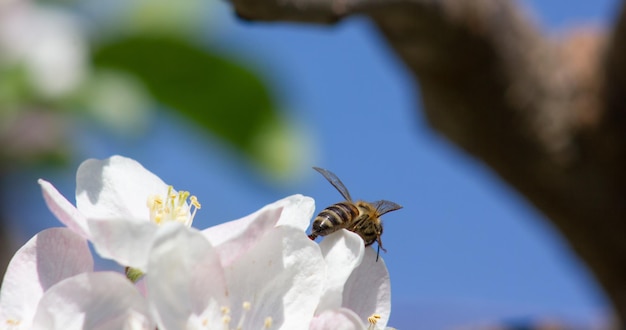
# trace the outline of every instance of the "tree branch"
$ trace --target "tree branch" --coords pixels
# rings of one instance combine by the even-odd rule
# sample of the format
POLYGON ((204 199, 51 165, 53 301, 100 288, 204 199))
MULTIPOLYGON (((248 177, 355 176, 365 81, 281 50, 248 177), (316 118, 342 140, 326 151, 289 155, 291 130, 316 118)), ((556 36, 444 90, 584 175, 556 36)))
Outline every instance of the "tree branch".
POLYGON ((329 23, 351 14, 365 14, 371 17, 394 50, 418 79, 427 119, 435 129, 468 152, 484 161, 546 214, 568 240, 571 246, 591 269, 611 300, 619 319, 626 320, 626 92, 626 38, 626 15, 624 10, 608 45, 600 34, 585 30, 578 31, 565 41, 547 39, 511 0, 459 0, 290 0, 232 0, 238 14, 249 19, 329 23))

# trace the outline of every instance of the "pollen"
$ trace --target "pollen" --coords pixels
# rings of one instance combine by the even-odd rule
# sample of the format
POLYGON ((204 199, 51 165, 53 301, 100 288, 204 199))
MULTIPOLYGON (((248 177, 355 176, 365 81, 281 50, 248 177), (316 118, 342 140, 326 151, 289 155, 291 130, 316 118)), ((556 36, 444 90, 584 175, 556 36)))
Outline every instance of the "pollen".
POLYGON ((147 204, 149 211, 151 221, 159 225, 172 221, 182 223, 187 226, 190 226, 197 211, 201 206, 196 196, 190 196, 189 191, 182 191, 176 192, 172 186, 168 186, 168 190, 165 198, 160 195, 152 195, 148 197, 147 204), (186 203, 189 199, 189 204, 186 203))
POLYGON ((266 317, 264 323, 264 328, 267 329, 271 328, 273 321, 274 320, 270 317, 266 317))

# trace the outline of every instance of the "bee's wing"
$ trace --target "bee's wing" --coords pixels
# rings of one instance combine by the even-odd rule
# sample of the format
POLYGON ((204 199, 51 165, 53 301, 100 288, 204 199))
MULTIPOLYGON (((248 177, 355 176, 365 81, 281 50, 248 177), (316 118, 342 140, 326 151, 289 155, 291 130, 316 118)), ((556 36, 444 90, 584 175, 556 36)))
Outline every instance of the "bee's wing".
POLYGON ((352 199, 348 191, 348 190, 341 181, 335 174, 328 170, 317 167, 313 167, 313 169, 317 171, 325 177, 340 193, 347 201, 352 201, 352 199))
POLYGON ((379 217, 389 212, 397 210, 402 208, 402 206, 393 202, 385 200, 381 200, 370 203, 376 208, 379 217))

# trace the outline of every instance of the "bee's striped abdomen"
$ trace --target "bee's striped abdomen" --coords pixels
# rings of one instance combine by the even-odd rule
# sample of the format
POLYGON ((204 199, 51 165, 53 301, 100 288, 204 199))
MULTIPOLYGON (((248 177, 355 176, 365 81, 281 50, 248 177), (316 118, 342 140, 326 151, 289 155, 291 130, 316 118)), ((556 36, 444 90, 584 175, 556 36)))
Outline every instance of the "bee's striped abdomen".
POLYGON ((334 204, 325 209, 315 217, 312 227, 312 233, 308 236, 312 239, 314 239, 318 236, 324 236, 347 226, 350 221, 359 215, 359 209, 352 203, 345 201, 334 204))

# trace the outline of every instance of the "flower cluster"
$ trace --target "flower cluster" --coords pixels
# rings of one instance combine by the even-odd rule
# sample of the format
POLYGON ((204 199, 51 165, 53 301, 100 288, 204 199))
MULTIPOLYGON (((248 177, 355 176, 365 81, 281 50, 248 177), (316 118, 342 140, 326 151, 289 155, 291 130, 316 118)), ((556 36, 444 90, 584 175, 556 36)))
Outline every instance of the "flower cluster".
POLYGON ((358 235, 344 229, 327 236, 319 245, 307 238, 305 232, 314 211, 314 201, 309 197, 294 195, 273 203, 246 217, 200 231, 190 226, 201 204, 189 193, 175 190, 132 159, 116 156, 104 160, 86 160, 78 169, 75 207, 47 181, 40 180, 44 198, 51 211, 67 227, 47 229, 39 233, 24 245, 11 260, 0 290, 0 328, 19 329, 348 329, 385 329, 390 313, 390 291, 389 276, 383 260, 376 261, 374 249, 366 248, 358 235), (101 257, 111 259, 126 267, 130 275, 107 271, 94 271, 88 241, 101 257))

